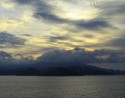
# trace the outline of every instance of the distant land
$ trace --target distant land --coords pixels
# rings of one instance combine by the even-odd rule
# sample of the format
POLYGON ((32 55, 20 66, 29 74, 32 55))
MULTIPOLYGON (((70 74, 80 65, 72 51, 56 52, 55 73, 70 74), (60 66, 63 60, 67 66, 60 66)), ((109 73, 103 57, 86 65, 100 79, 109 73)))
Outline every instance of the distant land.
POLYGON ((33 65, 35 64, 31 65, 33 66, 26 67, 12 68, 10 69, 0 68, 0 75, 10 75, 25 76, 77 76, 92 75, 125 75, 125 71, 116 70, 110 69, 101 68, 90 65, 85 64, 65 63, 44 63, 42 64, 33 65), (41 65, 46 66, 48 64, 50 65, 48 67, 44 67, 43 66, 43 69, 41 65))

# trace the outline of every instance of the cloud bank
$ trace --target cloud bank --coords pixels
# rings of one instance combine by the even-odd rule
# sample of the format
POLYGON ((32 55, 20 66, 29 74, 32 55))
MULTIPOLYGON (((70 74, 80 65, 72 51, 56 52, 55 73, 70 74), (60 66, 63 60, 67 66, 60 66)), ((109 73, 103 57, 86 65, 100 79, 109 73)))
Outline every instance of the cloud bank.
POLYGON ((77 63, 75 62, 80 63, 121 63, 125 62, 125 53, 123 52, 114 51, 108 50, 103 50, 87 51, 86 50, 79 48, 75 48, 72 50, 56 50, 47 52, 37 59, 43 62, 57 62, 55 63, 62 62, 67 62, 74 63, 72 62, 77 63))

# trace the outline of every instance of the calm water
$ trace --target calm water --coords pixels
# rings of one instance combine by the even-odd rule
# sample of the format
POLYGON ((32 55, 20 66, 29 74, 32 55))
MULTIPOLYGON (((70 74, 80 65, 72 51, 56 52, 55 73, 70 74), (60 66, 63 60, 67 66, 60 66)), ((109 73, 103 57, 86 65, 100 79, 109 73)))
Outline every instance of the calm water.
POLYGON ((125 76, 92 76, 74 77, 25 77, 19 76, 21 77, 11 76, 0 76, 0 98, 125 98, 125 76))

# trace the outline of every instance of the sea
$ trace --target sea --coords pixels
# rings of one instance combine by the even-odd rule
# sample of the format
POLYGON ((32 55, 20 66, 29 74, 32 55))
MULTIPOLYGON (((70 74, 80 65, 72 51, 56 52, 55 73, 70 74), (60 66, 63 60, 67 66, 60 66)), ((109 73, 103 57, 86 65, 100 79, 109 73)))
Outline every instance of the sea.
POLYGON ((0 76, 0 98, 125 98, 125 78, 124 74, 123 76, 117 75, 119 76, 70 76, 54 77, 32 76, 0 76))

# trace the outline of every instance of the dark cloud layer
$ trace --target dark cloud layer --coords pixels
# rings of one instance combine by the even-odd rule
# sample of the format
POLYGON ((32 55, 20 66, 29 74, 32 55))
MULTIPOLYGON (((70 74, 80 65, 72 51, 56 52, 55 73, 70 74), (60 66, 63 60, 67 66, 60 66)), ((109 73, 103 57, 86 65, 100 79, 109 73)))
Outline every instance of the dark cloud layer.
MULTIPOLYGON (((63 63, 76 64, 75 66, 77 66, 77 64, 82 63, 91 63, 95 64, 94 63, 98 64, 107 63, 113 63, 111 64, 119 63, 117 64, 125 63, 125 52, 123 52, 104 50, 87 51, 83 49, 79 48, 75 48, 72 50, 59 50, 61 49, 53 50, 54 49, 47 51, 49 52, 46 52, 36 60, 33 60, 31 56, 30 58, 28 57, 22 57, 24 56, 20 54, 16 54, 22 58, 19 60, 18 60, 14 58, 13 58, 12 54, 2 51, 0 51, 0 68, 1 66, 4 67, 4 66, 1 65, 9 65, 10 68, 14 67, 15 68, 20 66, 21 67, 26 66, 24 67, 32 66, 32 64, 38 64, 38 62, 43 64, 45 63, 50 64, 52 63, 59 64, 63 63), (10 66, 13 65, 15 66, 10 66)), ((43 65, 39 66, 39 67, 43 67, 41 66, 43 65)))
POLYGON ((119 35, 121 36, 116 36, 116 38, 111 39, 107 39, 109 40, 102 42, 104 41, 101 42, 100 40, 100 43, 91 44, 87 45, 83 45, 86 47, 91 47, 89 48, 93 47, 98 48, 103 47, 101 48, 105 47, 109 47, 113 49, 117 49, 119 51, 124 51, 125 49, 125 35, 119 35))
POLYGON ((50 42, 57 42, 59 40, 66 40, 70 39, 69 36, 49 36, 45 38, 50 42))
POLYGON ((11 54, 8 53, 3 51, 0 51, 0 60, 9 59, 13 58, 12 57, 11 54))
POLYGON ((120 16, 120 17, 124 15, 125 13, 125 1, 123 0, 117 1, 119 0, 103 0, 105 1, 99 0, 93 0, 93 3, 92 1, 91 6, 98 9, 99 11, 100 9, 100 17, 111 18, 116 16, 120 16))
POLYGON ((96 30, 108 27, 111 27, 108 22, 107 22, 103 20, 90 20, 92 21, 83 22, 85 21, 80 21, 76 22, 76 26, 79 28, 83 28, 91 30, 96 30))
POLYGON ((89 34, 85 34, 84 37, 89 38, 94 38, 96 36, 89 34))
POLYGON ((66 23, 68 21, 64 19, 62 19, 53 14, 47 13, 42 13, 44 12, 41 13, 39 12, 34 15, 36 18, 42 19, 40 18, 42 18, 46 20, 47 21, 57 23, 66 23))
POLYGON ((124 35, 118 38, 113 39, 108 42, 107 45, 111 45, 110 46, 119 48, 123 50, 125 50, 125 36, 124 35))
POLYGON ((56 50, 47 52, 38 59, 41 60, 43 62, 57 62, 55 63, 62 62, 72 62, 73 64, 73 62, 77 63, 75 62, 80 63, 105 63, 107 62, 110 63, 108 62, 113 63, 120 63, 125 62, 125 53, 113 51, 105 50, 96 50, 92 52, 90 51, 85 51, 84 49, 76 48, 72 50, 56 50))
POLYGON ((22 34, 22 36, 32 37, 32 35, 30 34, 22 34))
POLYGON ((25 45, 25 42, 26 40, 22 38, 18 37, 15 36, 15 35, 4 32, 0 32, 0 44, 9 45, 25 45))
POLYGON ((16 3, 22 5, 29 5, 34 8, 36 9, 33 9, 37 12, 51 12, 52 8, 51 6, 47 4, 48 3, 44 0, 14 0, 15 2, 16 3))
MULTIPOLYGON (((0 51, 0 69, 2 65, 4 65, 8 64, 13 61, 13 59, 12 54, 2 51, 0 51)), ((5 65, 5 67, 6 67, 6 66, 5 65)), ((10 65, 10 67, 11 67, 11 66, 10 65)))
MULTIPOLYGON (((28 4, 34 1, 33 0, 14 0, 20 4, 28 4)), ((35 1, 35 0, 34 0, 35 1)))

